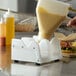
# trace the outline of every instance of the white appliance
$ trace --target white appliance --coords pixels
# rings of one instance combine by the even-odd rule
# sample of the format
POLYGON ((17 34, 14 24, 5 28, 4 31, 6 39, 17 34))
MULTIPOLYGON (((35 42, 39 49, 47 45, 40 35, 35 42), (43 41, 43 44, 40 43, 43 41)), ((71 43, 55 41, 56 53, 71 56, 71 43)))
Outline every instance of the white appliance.
POLYGON ((34 37, 23 37, 20 39, 13 39, 12 41, 12 45, 11 49, 12 47, 11 58, 13 60, 15 60, 27 62, 33 62, 39 64, 47 63, 55 60, 61 60, 62 56, 60 44, 60 42, 57 38, 53 37, 50 41, 46 39, 42 39, 39 43, 38 38, 37 36, 32 36, 34 37))

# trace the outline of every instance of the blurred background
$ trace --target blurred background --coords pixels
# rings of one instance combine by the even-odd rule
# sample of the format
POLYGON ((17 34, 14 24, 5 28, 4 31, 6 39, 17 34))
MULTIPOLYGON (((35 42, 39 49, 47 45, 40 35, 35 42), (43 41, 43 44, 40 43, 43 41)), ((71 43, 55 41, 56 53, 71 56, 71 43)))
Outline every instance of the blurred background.
MULTIPOLYGON (((35 9, 36 9, 37 2, 38 0, 0 0, 0 9, 4 9, 7 10, 9 8, 11 10, 15 12, 17 12, 22 14, 15 14, 16 24, 18 24, 17 31, 28 31, 28 29, 29 27, 26 28, 26 25, 24 30, 23 29, 21 29, 22 26, 19 27, 19 24, 23 25, 23 24, 26 24, 26 20, 24 19, 31 18, 28 15, 25 14, 30 14, 32 16, 36 17, 36 12, 35 9), (25 13, 23 14, 23 13, 25 13), (22 23, 22 22, 24 22, 22 23), (20 28, 20 29, 19 29, 20 28)), ((70 3, 73 9, 76 9, 76 0, 59 0, 59 1, 63 1, 63 2, 70 3)), ((76 12, 73 12, 71 11, 68 14, 69 17, 73 18, 74 16, 76 16, 76 12)), ((36 18, 32 18, 30 20, 28 19, 28 22, 30 21, 30 23, 35 22, 32 24, 37 25, 37 21, 35 20, 36 18), (35 21, 33 21, 34 19, 35 21)), ((37 30, 38 31, 38 29, 37 26, 36 26, 32 29, 32 32, 33 30, 37 30), (34 29, 35 28, 35 29, 34 29)), ((1 13, 0 14, 1 15, 1 13)), ((1 12, 1 11, 0 11, 1 12)), ((23 27, 24 28, 24 27, 23 27)), ((30 30, 29 31, 30 31, 30 30)))
MULTIPOLYGON (((29 13, 35 14, 35 8, 38 0, 0 0, 0 8, 5 9, 9 8, 14 11, 18 12, 29 13)), ((61 0, 59 1, 63 1, 71 4, 73 8, 75 8, 76 10, 76 0, 61 0)))
POLYGON ((9 8, 13 11, 17 12, 28 13, 35 14, 35 9, 37 1, 35 0, 0 0, 0 8, 3 9, 8 9, 9 8))
MULTIPOLYGON (((35 11, 36 5, 38 0, 0 0, 0 8, 3 9, 8 9, 9 8, 13 11, 22 13, 26 13, 34 15, 36 14, 35 11)), ((58 1, 63 1, 71 4, 74 9, 76 9, 76 0, 60 0, 58 1)), ((73 14, 75 14, 74 12, 73 14)), ((73 16, 73 15, 72 14, 72 16, 73 16)))

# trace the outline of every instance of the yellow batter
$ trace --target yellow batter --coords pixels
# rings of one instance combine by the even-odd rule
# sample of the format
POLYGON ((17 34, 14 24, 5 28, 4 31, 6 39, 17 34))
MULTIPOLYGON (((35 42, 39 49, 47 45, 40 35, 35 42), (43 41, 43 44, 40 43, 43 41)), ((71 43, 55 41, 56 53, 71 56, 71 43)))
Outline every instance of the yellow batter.
POLYGON ((39 37, 43 38, 50 39, 53 33, 59 25, 65 18, 65 16, 63 16, 56 14, 50 13, 43 8, 42 7, 38 7, 37 14, 38 12, 38 19, 39 33, 39 37))

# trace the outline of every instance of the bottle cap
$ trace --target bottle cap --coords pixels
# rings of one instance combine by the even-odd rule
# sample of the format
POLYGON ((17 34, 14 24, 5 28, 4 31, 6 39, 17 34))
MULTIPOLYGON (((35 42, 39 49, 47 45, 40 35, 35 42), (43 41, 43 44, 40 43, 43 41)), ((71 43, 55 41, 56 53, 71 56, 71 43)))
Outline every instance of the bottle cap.
POLYGON ((8 7, 8 11, 4 14, 4 18, 8 17, 12 17, 10 16, 14 17, 12 15, 9 8, 8 7))

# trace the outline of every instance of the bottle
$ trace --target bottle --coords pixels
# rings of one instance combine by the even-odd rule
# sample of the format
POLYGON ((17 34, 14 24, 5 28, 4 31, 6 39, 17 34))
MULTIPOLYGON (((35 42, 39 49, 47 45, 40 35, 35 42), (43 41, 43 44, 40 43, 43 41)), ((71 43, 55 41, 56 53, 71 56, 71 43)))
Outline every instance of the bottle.
POLYGON ((11 45, 11 42, 15 35, 15 29, 14 24, 15 26, 15 19, 13 15, 11 13, 9 9, 8 8, 8 13, 7 11, 4 15, 4 17, 6 28, 6 45, 11 45))
POLYGON ((6 34, 6 28, 3 18, 1 18, 0 23, 0 47, 1 47, 5 46, 6 34))

